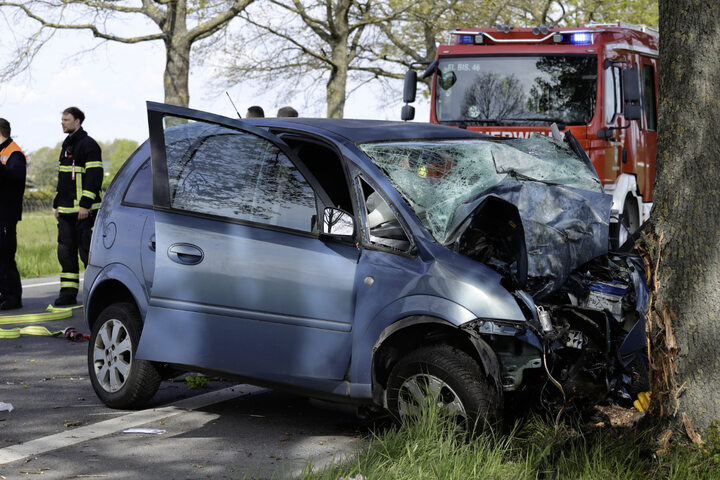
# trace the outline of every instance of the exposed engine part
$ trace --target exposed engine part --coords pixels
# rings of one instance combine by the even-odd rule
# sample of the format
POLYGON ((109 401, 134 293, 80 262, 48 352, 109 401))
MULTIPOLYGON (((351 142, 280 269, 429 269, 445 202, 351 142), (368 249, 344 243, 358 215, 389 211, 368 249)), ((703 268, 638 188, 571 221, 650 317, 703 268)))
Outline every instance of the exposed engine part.
POLYGON ((579 305, 599 310, 609 310, 617 320, 622 319, 622 300, 628 292, 629 288, 627 284, 616 280, 604 281, 587 274, 583 277, 583 281, 587 287, 588 291, 587 297, 580 301, 579 305))
POLYGON ((502 388, 513 402, 523 403, 526 396, 539 396, 541 405, 562 411, 567 408, 583 408, 603 401, 630 407, 639 392, 649 390, 644 320, 647 292, 644 282, 643 267, 631 256, 614 255, 594 260, 568 276, 568 281, 555 293, 542 299, 541 303, 522 290, 515 290, 514 295, 527 320, 521 324, 514 325, 493 320, 479 320, 472 328, 486 339, 496 353, 501 366, 502 388))
POLYGON ((584 340, 582 332, 578 331, 572 331, 572 330, 568 332, 568 337, 566 342, 566 346, 570 348, 578 349, 582 349, 584 344, 584 340))
POLYGON ((534 369, 541 368, 543 364, 541 358, 535 353, 527 355, 518 355, 510 353, 499 353, 498 358, 502 365, 502 382, 504 391, 512 391, 517 389, 522 383, 523 379, 523 375, 526 369, 534 369))
POLYGON ((543 332, 547 333, 553 331, 553 326, 550 319, 550 313, 541 306, 537 306, 538 318, 541 325, 543 332))
POLYGON ((548 367, 547 360, 545 352, 543 352, 543 364, 545 368, 545 370, 548 376, 551 381, 558 389, 562 395, 563 399, 563 403, 565 403, 566 399, 565 391, 564 390, 562 386, 552 375, 548 367))

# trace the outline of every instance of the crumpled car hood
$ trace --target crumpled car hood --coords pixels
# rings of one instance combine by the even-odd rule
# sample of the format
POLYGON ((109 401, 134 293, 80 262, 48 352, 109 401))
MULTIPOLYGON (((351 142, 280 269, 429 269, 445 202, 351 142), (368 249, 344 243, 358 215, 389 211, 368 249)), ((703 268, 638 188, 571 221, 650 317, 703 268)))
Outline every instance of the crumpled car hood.
POLYGON ((604 194, 600 181, 592 165, 573 137, 567 133, 564 142, 539 134, 534 134, 529 138, 501 142, 493 140, 366 144, 360 146, 382 170, 413 209, 422 223, 440 243, 496 268, 503 273, 512 272, 515 281, 536 298, 541 298, 559 288, 571 272, 593 258, 607 253, 611 196, 604 194), (500 199, 501 203, 487 201, 491 198, 500 199), (511 205, 518 211, 514 214, 507 204, 511 205), (508 251, 508 245, 512 245, 515 251, 508 251))
MULTIPOLYGON (((541 298, 559 288, 573 271, 590 260, 607 253, 610 209, 613 198, 607 194, 557 185, 549 185, 541 182, 519 181, 506 182, 489 189, 473 201, 457 207, 455 219, 464 218, 456 228, 452 241, 460 252, 464 254, 461 242, 469 228, 483 228, 473 222, 475 214, 482 210, 482 206, 489 197, 499 198, 513 205, 518 210, 524 241, 524 252, 517 252, 527 256, 526 277, 518 283, 536 298, 541 298)), ((480 259, 486 263, 493 258, 480 259)))

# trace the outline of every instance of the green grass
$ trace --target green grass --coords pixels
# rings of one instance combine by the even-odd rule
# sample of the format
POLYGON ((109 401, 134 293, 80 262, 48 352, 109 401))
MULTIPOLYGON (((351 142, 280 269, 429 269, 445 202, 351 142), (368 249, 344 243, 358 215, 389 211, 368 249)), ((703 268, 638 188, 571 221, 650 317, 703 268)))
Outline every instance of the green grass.
POLYGON ((699 480, 717 480, 720 476, 720 464, 704 451, 676 445, 669 453, 657 454, 657 432, 650 429, 638 432, 627 429, 591 428, 577 422, 560 425, 556 430, 551 421, 535 417, 525 420, 510 433, 501 435, 483 434, 469 441, 431 413, 427 417, 416 421, 404 428, 391 427, 379 432, 373 432, 364 447, 351 458, 317 471, 308 464, 301 479, 335 480, 350 478, 372 480, 388 479, 409 480, 430 479, 537 480, 541 479, 604 480, 688 479, 699 480))
POLYGON ((16 255, 16 262, 22 279, 59 275, 61 271, 57 256, 57 224, 52 209, 43 211, 29 212, 23 212, 23 219, 18 223, 17 230, 18 249, 16 255))

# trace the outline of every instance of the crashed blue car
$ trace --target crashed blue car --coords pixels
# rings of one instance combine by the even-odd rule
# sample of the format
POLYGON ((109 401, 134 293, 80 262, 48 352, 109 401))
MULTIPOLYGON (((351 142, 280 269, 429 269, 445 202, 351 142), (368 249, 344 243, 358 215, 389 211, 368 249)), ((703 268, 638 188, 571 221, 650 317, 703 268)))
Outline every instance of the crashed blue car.
POLYGON ((596 172, 572 136, 503 140, 455 128, 427 124, 335 119, 231 119, 204 112, 148 102, 149 139, 128 159, 110 186, 96 222, 84 287, 86 321, 92 332, 88 354, 89 373, 95 392, 106 405, 119 408, 138 408, 154 396, 162 379, 187 371, 199 371, 335 401, 385 408, 398 419, 413 415, 430 399, 462 422, 501 419, 504 406, 512 403, 631 402, 634 394, 647 388, 644 325, 646 294, 642 265, 633 255, 607 253, 611 198, 604 193, 596 172))

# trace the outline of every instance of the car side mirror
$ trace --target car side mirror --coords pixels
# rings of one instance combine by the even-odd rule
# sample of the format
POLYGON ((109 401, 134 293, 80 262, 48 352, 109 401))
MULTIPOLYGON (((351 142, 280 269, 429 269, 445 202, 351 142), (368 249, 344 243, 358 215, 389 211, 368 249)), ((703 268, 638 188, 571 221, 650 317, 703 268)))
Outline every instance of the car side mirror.
POLYGON ((323 233, 328 235, 337 236, 353 236, 355 231, 355 221, 352 214, 336 208, 328 207, 324 209, 323 222, 323 233))

